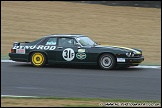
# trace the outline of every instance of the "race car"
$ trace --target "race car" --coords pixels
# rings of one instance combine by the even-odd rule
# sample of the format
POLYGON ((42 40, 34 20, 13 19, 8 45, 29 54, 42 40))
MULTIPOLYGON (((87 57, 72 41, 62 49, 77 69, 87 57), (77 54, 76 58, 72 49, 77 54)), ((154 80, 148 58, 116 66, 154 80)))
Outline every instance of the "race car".
POLYGON ((31 62, 32 65, 36 67, 40 67, 44 66, 48 64, 73 64, 82 65, 80 64, 89 65, 97 65, 102 69, 108 70, 113 69, 117 67, 121 67, 138 66, 143 60, 144 62, 144 57, 142 54, 142 50, 133 48, 122 47, 116 46, 112 46, 106 45, 108 46, 103 46, 98 44, 92 40, 87 36, 80 34, 53 34, 42 37, 41 39, 40 39, 30 42, 14 42, 12 49, 11 47, 11 51, 9 54, 10 59, 14 61, 27 62, 31 62))

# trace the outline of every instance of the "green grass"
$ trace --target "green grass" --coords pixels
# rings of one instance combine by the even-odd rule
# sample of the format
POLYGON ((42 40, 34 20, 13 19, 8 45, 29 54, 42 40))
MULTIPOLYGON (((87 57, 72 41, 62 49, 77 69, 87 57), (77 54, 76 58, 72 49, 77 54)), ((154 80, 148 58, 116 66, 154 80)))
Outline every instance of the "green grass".
POLYGON ((1 55, 1 60, 9 60, 9 56, 7 55, 1 55))
POLYGON ((106 98, 68 98, 54 97, 1 97, 2 100, 3 98, 7 99, 5 98, 10 99, 14 99, 12 98, 17 99, 46 99, 61 100, 71 100, 86 101, 96 101, 111 102, 161 102, 161 100, 139 100, 125 99, 118 99, 108 98, 110 99, 106 98))
POLYGON ((121 104, 128 104, 126 103, 133 104, 139 105, 146 104, 153 104, 159 106, 161 105, 161 100, 139 100, 123 99, 115 99, 99 98, 68 98, 52 97, 1 97, 1 102, 3 106, 23 106, 25 105, 36 106, 35 104, 35 100, 32 99, 36 99, 36 102, 44 102, 46 103, 41 103, 41 105, 46 106, 51 106, 49 107, 60 105, 58 106, 65 107, 99 107, 112 106, 113 103, 117 103, 119 106, 119 102, 121 104), (61 103, 57 104, 58 100, 60 102, 61 100, 61 103), (14 101, 12 100, 11 102, 11 99, 14 99, 14 101), (54 104, 51 104, 51 100, 52 102, 54 104))
POLYGON ((142 63, 139 65, 144 66, 161 66, 161 64, 155 63, 142 63))

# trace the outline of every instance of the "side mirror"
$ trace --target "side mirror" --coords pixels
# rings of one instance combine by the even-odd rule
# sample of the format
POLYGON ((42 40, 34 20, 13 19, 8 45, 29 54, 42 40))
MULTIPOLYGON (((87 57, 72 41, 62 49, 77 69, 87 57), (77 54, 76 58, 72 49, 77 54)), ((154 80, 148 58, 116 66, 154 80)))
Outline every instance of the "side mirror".
POLYGON ((101 45, 100 43, 96 43, 96 44, 101 45))
POLYGON ((100 43, 94 42, 98 45, 102 45, 100 43))
POLYGON ((81 45, 78 43, 73 44, 79 48, 81 48, 81 45))

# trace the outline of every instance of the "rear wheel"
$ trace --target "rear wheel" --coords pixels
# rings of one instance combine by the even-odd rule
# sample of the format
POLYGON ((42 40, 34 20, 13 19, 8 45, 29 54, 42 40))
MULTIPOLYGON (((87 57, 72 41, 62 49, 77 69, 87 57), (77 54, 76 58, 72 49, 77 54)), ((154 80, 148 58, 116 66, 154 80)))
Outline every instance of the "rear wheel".
POLYGON ((40 67, 45 66, 46 62, 46 57, 44 53, 37 52, 33 52, 35 53, 32 53, 31 58, 31 64, 36 67, 40 67))
POLYGON ((98 62, 101 69, 109 70, 114 68, 116 64, 116 60, 114 56, 111 54, 104 54, 100 56, 99 61, 100 62, 98 62))

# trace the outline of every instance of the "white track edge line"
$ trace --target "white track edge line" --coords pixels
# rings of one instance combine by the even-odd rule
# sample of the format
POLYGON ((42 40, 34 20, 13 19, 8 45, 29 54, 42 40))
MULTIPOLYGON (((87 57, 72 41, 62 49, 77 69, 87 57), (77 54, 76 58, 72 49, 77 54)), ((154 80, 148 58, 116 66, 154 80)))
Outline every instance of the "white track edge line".
POLYGON ((1 95, 1 97, 35 97, 36 98, 38 96, 23 96, 11 95, 1 95))

